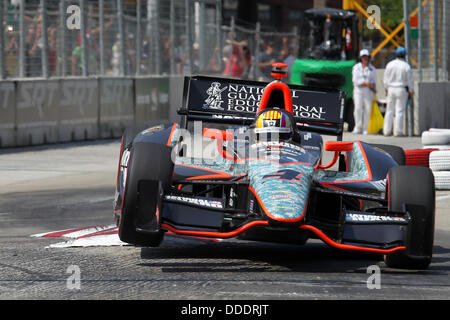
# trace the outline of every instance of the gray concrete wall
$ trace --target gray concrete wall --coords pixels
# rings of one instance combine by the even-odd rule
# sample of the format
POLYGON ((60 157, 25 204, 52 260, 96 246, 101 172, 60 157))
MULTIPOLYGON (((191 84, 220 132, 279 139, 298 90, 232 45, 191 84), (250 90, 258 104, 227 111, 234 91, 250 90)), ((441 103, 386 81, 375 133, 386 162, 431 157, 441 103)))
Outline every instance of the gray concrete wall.
POLYGON ((121 136, 125 128, 131 126, 138 126, 144 128, 158 123, 179 121, 176 111, 180 104, 182 93, 182 78, 160 77, 148 77, 144 78, 109 78, 33 79, 0 82, 0 148, 97 139, 102 138, 117 138, 121 136))
POLYGON ((422 82, 418 84, 418 102, 420 107, 419 116, 419 131, 422 132, 431 128, 450 128, 450 82, 422 82))

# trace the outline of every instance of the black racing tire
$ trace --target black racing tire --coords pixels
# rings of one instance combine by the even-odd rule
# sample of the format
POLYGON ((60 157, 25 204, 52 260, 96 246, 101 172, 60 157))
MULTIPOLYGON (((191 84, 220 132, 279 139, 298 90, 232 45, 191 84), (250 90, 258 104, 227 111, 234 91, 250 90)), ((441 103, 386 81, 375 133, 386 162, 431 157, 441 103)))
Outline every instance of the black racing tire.
POLYGON ((406 162, 405 152, 402 147, 392 145, 378 144, 370 144, 372 147, 380 149, 384 151, 390 155, 397 163, 398 165, 403 166, 407 163, 406 162))
POLYGON ((131 127, 126 129, 125 129, 122 135, 121 140, 121 144, 118 161, 118 167, 116 185, 116 191, 114 203, 114 221, 117 226, 119 225, 119 221, 120 215, 119 217, 120 208, 122 201, 120 194, 119 177, 120 171, 120 167, 124 151, 130 147, 134 139, 139 132, 138 128, 131 127))
POLYGON ((123 141, 124 145, 126 148, 130 147, 134 139, 138 134, 141 130, 138 129, 134 127, 130 127, 125 130, 123 134, 123 141))
POLYGON ((420 255, 408 256, 408 249, 404 251, 397 251, 386 255, 384 259, 387 267, 407 269, 427 269, 431 262, 433 250, 435 219, 435 193, 434 176, 429 168, 422 167, 397 166, 390 168, 387 179, 387 185, 388 209, 394 211, 400 212, 404 211, 404 204, 423 206, 424 212, 422 209, 419 216, 414 211, 410 212, 412 221, 409 227, 413 230, 412 237, 422 237, 419 239, 415 238, 411 241, 419 243, 420 255))
POLYGON ((161 190, 164 191, 168 189, 172 181, 173 171, 173 163, 171 160, 171 148, 160 144, 138 142, 131 145, 131 151, 129 160, 122 208, 119 220, 119 237, 122 241, 139 246, 152 247, 159 246, 162 241, 165 233, 157 227, 155 232, 139 232, 136 230, 143 218, 142 212, 145 212, 145 218, 157 219, 160 224, 160 218, 156 216, 158 211, 162 213, 161 202, 161 190), (155 182, 159 189, 153 190, 146 188, 140 189, 145 182, 155 182))

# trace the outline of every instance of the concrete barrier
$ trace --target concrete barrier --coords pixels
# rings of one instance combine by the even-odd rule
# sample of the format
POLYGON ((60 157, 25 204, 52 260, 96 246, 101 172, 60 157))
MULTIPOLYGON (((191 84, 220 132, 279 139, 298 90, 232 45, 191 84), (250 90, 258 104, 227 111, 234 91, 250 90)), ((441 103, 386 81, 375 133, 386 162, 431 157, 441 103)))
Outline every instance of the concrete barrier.
POLYGON ((136 126, 139 127, 170 122, 169 89, 170 77, 140 77, 135 79, 135 114, 136 126))
POLYGON ((16 145, 16 129, 15 120, 16 116, 15 89, 15 83, 11 81, 5 81, 0 83, 0 147, 10 147, 16 145))
POLYGON ((418 101, 420 106, 419 115, 419 131, 422 132, 431 128, 450 128, 450 82, 422 82, 418 84, 418 101))
POLYGON ((170 78, 169 97, 169 118, 171 122, 176 122, 180 121, 180 117, 177 113, 177 110, 182 107, 184 82, 185 76, 175 76, 170 78))
POLYGON ((99 95, 98 80, 94 79, 76 79, 72 80, 60 80, 60 87, 59 114, 59 142, 64 142, 86 140, 96 139, 98 137, 99 95))
POLYGON ((58 142, 58 124, 59 110, 58 106, 59 98, 59 80, 24 80, 17 82, 16 93, 16 117, 17 137, 16 144, 20 146, 53 143, 58 142))
POLYGON ((125 128, 134 125, 134 107, 135 103, 134 98, 134 80, 126 78, 101 78, 99 81, 99 106, 100 110, 99 115, 99 138, 116 138, 121 136, 125 128))

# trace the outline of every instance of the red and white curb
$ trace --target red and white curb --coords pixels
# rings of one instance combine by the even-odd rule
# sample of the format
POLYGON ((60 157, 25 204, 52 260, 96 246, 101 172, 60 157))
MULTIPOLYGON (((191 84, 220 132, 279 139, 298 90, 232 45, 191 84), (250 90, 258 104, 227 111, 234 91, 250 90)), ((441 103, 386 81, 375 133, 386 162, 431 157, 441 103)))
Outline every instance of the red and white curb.
POLYGON ((70 240, 49 245, 45 248, 57 248, 78 247, 101 246, 118 246, 129 245, 126 243, 121 241, 118 236, 118 227, 114 224, 110 225, 84 227, 80 228, 55 231, 31 235, 31 237, 44 238, 65 238, 70 240))
MULTIPOLYGON (((110 225, 104 225, 84 227, 72 229, 68 229, 31 235, 31 237, 40 238, 56 238, 69 239, 68 241, 60 242, 45 247, 48 248, 58 248, 81 247, 104 246, 125 246, 130 245, 120 240, 118 234, 118 227, 114 224, 110 225)), ((197 237, 188 237, 175 234, 171 231, 167 231, 166 236, 177 238, 190 239, 205 242, 217 242, 222 240, 220 239, 197 237)))

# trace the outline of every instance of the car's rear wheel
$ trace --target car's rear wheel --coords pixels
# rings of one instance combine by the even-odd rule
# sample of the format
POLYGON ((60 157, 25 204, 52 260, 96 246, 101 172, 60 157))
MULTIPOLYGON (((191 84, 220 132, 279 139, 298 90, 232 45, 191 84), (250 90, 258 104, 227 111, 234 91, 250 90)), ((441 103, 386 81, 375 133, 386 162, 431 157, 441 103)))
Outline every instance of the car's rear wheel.
POLYGON ((136 245, 143 246, 158 246, 163 240, 164 233, 160 228, 161 201, 162 193, 170 186, 173 173, 173 163, 171 160, 171 148, 160 144, 138 142, 133 144, 132 143, 130 156, 128 164, 123 203, 119 219, 119 237, 122 241, 136 245))
POLYGON ((430 264, 432 257, 434 234, 435 212, 435 190, 433 174, 429 168, 421 167, 396 166, 391 168, 388 173, 387 182, 388 209, 392 211, 402 212, 407 209, 411 217, 411 221, 408 227, 409 235, 407 242, 407 250, 394 252, 385 256, 385 262, 387 266, 395 268, 414 269, 426 269, 430 264))

